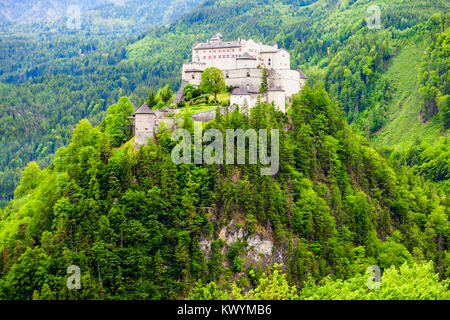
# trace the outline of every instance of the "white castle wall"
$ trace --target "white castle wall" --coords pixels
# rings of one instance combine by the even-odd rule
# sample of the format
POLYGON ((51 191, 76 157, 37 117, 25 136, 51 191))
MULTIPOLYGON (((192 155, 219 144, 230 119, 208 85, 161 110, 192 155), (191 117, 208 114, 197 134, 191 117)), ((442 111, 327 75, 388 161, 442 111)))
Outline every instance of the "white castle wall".
POLYGON ((276 75, 274 81, 274 86, 283 88, 285 91, 287 96, 290 96, 299 92, 301 88, 300 83, 300 76, 297 70, 276 70, 276 75))
POLYGON ((259 89, 261 83, 262 75, 262 70, 257 68, 251 69, 239 69, 229 70, 225 71, 225 81, 227 86, 231 86, 238 87, 246 86, 247 84, 254 88, 259 89))
MULTIPOLYGON (((210 67, 215 67, 221 69, 224 73, 226 85, 257 91, 261 85, 263 66, 269 71, 269 76, 268 80, 269 88, 275 88, 278 90, 272 92, 267 95, 268 102, 273 102, 285 112, 285 104, 286 98, 299 92, 306 82, 306 79, 300 79, 300 73, 296 70, 290 70, 290 53, 283 49, 279 49, 277 45, 271 46, 265 45, 260 42, 258 43, 252 40, 238 39, 238 41, 223 41, 221 35, 217 34, 206 43, 198 43, 194 45, 192 52, 193 62, 183 64, 183 80, 195 85, 201 85, 201 72, 189 72, 189 70, 204 70, 210 67), (256 59, 237 59, 245 53, 256 59)), ((257 95, 251 92, 244 96, 232 94, 230 103, 241 105, 245 99, 251 108, 256 102, 257 95)))
POLYGON ((285 112, 286 112, 286 95, 284 91, 269 91, 267 94, 267 98, 269 103, 274 103, 274 105, 278 107, 280 111, 285 112))
POLYGON ((257 60, 245 59, 237 59, 235 63, 235 68, 233 69, 251 68, 257 68, 258 62, 257 64, 257 60))
POLYGON ((272 67, 276 70, 285 70, 283 69, 289 70, 290 68, 290 55, 286 50, 282 49, 281 50, 275 53, 273 53, 273 60, 274 62, 272 67))
POLYGON ((244 94, 242 95, 232 95, 230 98, 230 105, 237 105, 241 110, 246 104, 248 109, 250 109, 257 104, 258 94, 244 94))

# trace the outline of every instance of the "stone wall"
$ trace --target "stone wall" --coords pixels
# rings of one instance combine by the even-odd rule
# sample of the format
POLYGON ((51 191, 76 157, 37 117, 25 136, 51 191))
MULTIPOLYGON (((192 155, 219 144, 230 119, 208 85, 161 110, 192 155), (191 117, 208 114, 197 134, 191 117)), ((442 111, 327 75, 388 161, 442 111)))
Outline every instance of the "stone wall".
POLYGON ((214 108, 213 110, 197 113, 192 115, 192 118, 194 121, 207 122, 215 119, 216 114, 216 110, 214 108))

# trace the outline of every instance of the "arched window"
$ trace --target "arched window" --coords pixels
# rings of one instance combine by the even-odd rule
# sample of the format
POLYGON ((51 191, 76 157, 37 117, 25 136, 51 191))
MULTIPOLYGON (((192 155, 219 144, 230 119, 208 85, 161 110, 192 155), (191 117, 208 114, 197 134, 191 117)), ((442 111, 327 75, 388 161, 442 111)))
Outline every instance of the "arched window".
POLYGON ((193 80, 194 78, 195 80, 195 76, 193 72, 191 76, 193 80))
POLYGON ((247 72, 247 77, 250 77, 250 72, 247 72))
POLYGON ((271 63, 271 58, 269 58, 268 60, 268 64, 270 67, 271 63))

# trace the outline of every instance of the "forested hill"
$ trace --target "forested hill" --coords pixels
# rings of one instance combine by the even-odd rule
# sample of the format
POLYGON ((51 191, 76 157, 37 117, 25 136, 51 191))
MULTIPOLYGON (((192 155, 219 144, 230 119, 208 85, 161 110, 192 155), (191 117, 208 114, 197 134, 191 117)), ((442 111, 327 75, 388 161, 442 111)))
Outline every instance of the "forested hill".
MULTIPOLYGON (((58 22, 61 26, 61 18, 65 23, 76 15, 80 14, 79 18, 82 22, 89 22, 89 19, 95 18, 97 21, 90 26, 97 24, 107 26, 105 25, 122 24, 121 32, 124 33, 134 30, 147 31, 151 26, 169 23, 175 18, 197 4, 199 0, 169 0, 165 1, 157 0, 57 0, 42 0, 38 1, 30 0, 23 0, 19 1, 9 0, 0 0, 0 21, 3 27, 9 27, 9 30, 34 32, 39 31, 43 32, 47 31, 56 25, 46 24, 49 22, 58 22), (129 28, 122 28, 127 25, 129 28), (104 19, 103 23, 100 21, 104 19)), ((91 31, 96 29, 87 27, 91 31)))
MULTIPOLYGON (((18 169, 25 167, 13 199, 0 212, 0 299, 210 299, 214 298, 303 299, 449 299, 450 253, 449 197, 446 190, 448 151, 445 110, 447 97, 448 19, 441 1, 380 1, 382 29, 369 29, 365 19, 370 1, 240 0, 207 1, 167 26, 156 27, 140 37, 113 44, 107 49, 90 47, 73 56, 31 64, 25 57, 21 71, 2 69, 0 89, 0 132, 4 195, 11 195, 18 173, 18 169), (203 129, 280 129, 280 170, 275 176, 261 176, 261 165, 175 165, 170 157, 174 143, 164 126, 150 143, 136 150, 128 127, 134 108, 130 96, 139 104, 145 100, 171 101, 168 86, 155 96, 148 92, 170 82, 175 90, 179 84, 181 63, 190 59, 192 43, 209 38, 214 31, 220 31, 226 39, 249 37, 289 49, 293 67, 302 66, 311 81, 295 98, 286 115, 261 102, 247 115, 237 110, 218 116, 203 129), (438 146, 406 142, 403 150, 382 150, 390 159, 385 158, 370 145, 387 146, 393 130, 410 130, 396 125, 396 107, 410 117, 406 123, 416 120, 438 146), (379 266, 383 275, 380 291, 367 288, 367 266, 379 266), (81 290, 67 289, 67 266, 80 266, 81 290), (401 109, 405 106, 417 106, 416 114, 401 109)), ((193 120, 186 112, 181 126, 193 133, 193 120)), ((50 50, 66 52, 57 45, 50 50)))
POLYGON ((6 1, 0 9, 0 14, 4 14, 4 23, 0 27, 1 53, 0 58, 2 62, 0 70, 0 75, 5 73, 9 76, 2 79, 8 82, 20 82, 34 73, 22 74, 30 68, 43 64, 53 63, 57 60, 79 56, 91 51, 103 49, 103 53, 108 52, 109 48, 114 41, 140 35, 154 26, 168 24, 178 17, 198 4, 201 0, 112 0, 90 1, 25 1, 24 2, 6 1))
MULTIPOLYGON (((102 83, 98 85, 99 78, 95 73, 105 68, 111 71, 116 63, 126 57, 126 46, 134 36, 138 36, 156 25, 163 25, 171 22, 180 15, 198 4, 201 0, 149 0, 47 1, 19 1, 1 0, 0 5, 0 143, 0 201, 12 197, 12 191, 18 180, 18 172, 29 160, 36 159, 41 166, 46 166, 52 158, 56 147, 67 144, 71 129, 79 119, 91 113, 86 106, 88 99, 94 103, 91 108, 98 103, 105 107, 103 100, 108 100, 109 95, 114 95, 110 88, 120 88, 124 85, 115 83, 114 77, 102 78, 102 83)), ((131 69, 118 72, 121 76, 131 74, 131 69)), ((98 115, 101 110, 96 109, 93 113, 98 115)))
MULTIPOLYGON (((204 127, 225 133, 227 129, 280 129, 280 171, 274 176, 261 176, 261 165, 173 164, 170 154, 174 144, 168 131, 162 127, 154 141, 136 150, 129 136, 130 117, 135 108, 126 96, 109 108, 105 121, 95 128, 84 118, 75 128, 71 143, 57 151, 54 162, 43 171, 33 161, 28 165, 15 192, 16 197, 0 214, 0 299, 228 299, 232 298, 273 299, 449 299, 450 256, 448 252, 450 234, 448 197, 422 178, 410 174, 406 169, 396 170, 348 126, 341 110, 331 100, 321 85, 306 87, 295 99, 287 115, 265 104, 255 106, 248 117, 236 110, 221 116, 204 127), (380 291, 368 289, 366 270, 369 265, 378 265, 383 273, 380 291), (80 290, 69 290, 66 284, 67 268, 70 264, 80 267, 81 285, 80 290)), ((193 135, 193 121, 187 113, 181 126, 193 135)))
MULTIPOLYGON (((49 164, 57 147, 68 144, 73 126, 82 118, 86 117, 96 124, 104 118, 106 107, 123 95, 133 96, 137 101, 145 99, 151 89, 170 83, 175 90, 179 85, 181 63, 190 59, 192 43, 210 38, 212 32, 221 32, 227 40, 242 37, 261 39, 268 43, 277 43, 291 52, 292 67, 302 66, 313 83, 318 80, 324 81, 328 91, 346 113, 346 118, 360 134, 376 141, 379 147, 392 147, 391 140, 399 136, 405 137, 396 144, 404 144, 402 150, 386 150, 399 163, 408 163, 419 173, 447 188, 449 150, 444 139, 447 133, 445 103, 448 87, 441 66, 446 58, 433 59, 432 63, 438 74, 438 80, 434 85, 420 67, 425 59, 422 51, 410 51, 409 47, 432 49, 437 39, 435 35, 443 33, 437 46, 448 50, 445 45, 448 33, 448 1, 377 1, 381 11, 381 29, 369 29, 366 24, 367 8, 372 1, 279 0, 275 1, 262 0, 214 1, 207 1, 169 25, 155 28, 140 37, 127 40, 105 49, 100 46, 87 44, 80 50, 73 51, 49 46, 48 50, 62 55, 52 62, 42 61, 39 55, 24 59, 19 73, 8 68, 8 63, 0 73, 0 103, 2 115, 0 126, 1 140, 2 193, 4 198, 10 197, 19 177, 18 171, 30 160, 36 160, 42 168, 49 164), (410 149, 413 144, 420 150, 411 154, 410 149), (423 95, 419 96, 419 86, 430 88, 422 90, 423 95), (405 83, 402 79, 416 79, 411 83, 405 83), (439 162, 429 162, 434 158, 440 158, 439 162), (426 139, 429 146, 421 141, 422 137, 426 139)), ((6 56, 18 51, 8 48, 6 56)))

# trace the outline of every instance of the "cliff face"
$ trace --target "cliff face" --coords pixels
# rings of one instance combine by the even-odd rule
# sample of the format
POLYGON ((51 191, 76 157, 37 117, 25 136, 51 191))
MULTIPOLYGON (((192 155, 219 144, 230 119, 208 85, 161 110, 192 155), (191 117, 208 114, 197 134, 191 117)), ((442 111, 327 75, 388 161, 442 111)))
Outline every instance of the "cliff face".
MULTIPOLYGON (((278 243, 277 246, 270 226, 263 227, 259 225, 257 233, 249 233, 246 229, 247 226, 238 223, 233 219, 225 226, 219 227, 217 233, 213 236, 202 235, 199 242, 201 250, 203 251, 207 262, 209 262, 211 251, 211 245, 214 240, 221 240, 224 245, 221 252, 225 257, 229 252, 229 248, 238 243, 243 243, 243 249, 240 255, 244 262, 245 267, 251 266, 264 268, 277 263, 285 265, 288 260, 286 254, 285 246, 278 243)), ((229 263, 228 259, 223 259, 224 266, 229 267, 229 263)))

